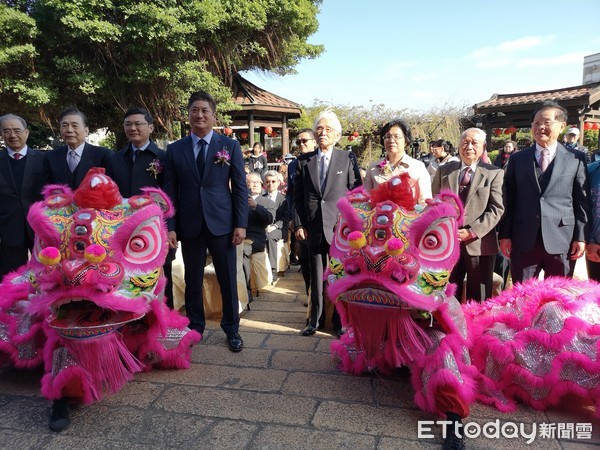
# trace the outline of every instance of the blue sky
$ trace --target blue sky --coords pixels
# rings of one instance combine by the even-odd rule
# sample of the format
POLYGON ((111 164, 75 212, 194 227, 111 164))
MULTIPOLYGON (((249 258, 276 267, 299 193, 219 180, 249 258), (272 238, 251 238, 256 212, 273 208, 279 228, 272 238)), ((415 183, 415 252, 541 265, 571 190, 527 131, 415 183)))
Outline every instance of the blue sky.
POLYGON ((389 108, 425 111, 439 107, 471 105, 488 99, 493 94, 537 91, 579 85, 582 81, 584 56, 600 52, 600 1, 594 0, 573 2, 557 1, 506 0, 502 2, 476 1, 324 0, 319 17, 319 30, 308 42, 325 45, 325 51, 318 59, 302 61, 296 68, 298 74, 281 77, 247 72, 243 75, 257 85, 274 93, 307 106, 317 99, 337 105, 368 105, 382 103, 389 108))

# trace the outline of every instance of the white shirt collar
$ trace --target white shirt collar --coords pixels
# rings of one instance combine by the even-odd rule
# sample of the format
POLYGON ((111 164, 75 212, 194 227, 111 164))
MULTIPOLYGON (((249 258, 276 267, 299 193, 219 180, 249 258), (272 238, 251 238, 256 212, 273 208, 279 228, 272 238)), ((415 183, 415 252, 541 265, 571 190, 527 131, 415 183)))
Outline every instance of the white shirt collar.
POLYGON ((199 140, 202 139, 207 142, 208 146, 209 145, 212 139, 214 133, 212 129, 208 134, 201 138, 196 135, 193 133, 191 133, 192 141, 193 139, 193 143, 194 149, 198 143, 199 140))
POLYGON ((15 153, 18 153, 22 156, 20 157, 25 157, 27 153, 28 148, 29 147, 25 146, 18 152, 16 152, 9 147, 7 146, 6 148, 10 157, 13 158, 15 153))
MULTIPOLYGON (((554 157, 556 153, 558 146, 558 142, 555 142, 555 143, 551 145, 548 147, 550 160, 552 160, 554 157)), ((536 143, 536 158, 539 160, 541 153, 544 148, 540 146, 540 145, 536 143)))
POLYGON ((85 142, 83 143, 74 149, 71 149, 67 144, 67 153, 72 150, 76 152, 79 157, 81 157, 86 143, 85 142))

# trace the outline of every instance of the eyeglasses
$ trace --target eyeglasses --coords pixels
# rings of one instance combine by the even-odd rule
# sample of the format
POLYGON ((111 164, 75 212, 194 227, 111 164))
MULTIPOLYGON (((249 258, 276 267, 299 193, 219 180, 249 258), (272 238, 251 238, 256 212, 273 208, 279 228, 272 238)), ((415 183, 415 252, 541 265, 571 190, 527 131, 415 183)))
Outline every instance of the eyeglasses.
POLYGON ((22 134, 25 130, 26 129, 15 128, 11 129, 7 128, 6 129, 2 129, 2 134, 7 135, 15 134, 17 136, 22 134))
POLYGON ((314 140, 313 138, 310 138, 306 139, 298 139, 295 141, 296 145, 306 144, 308 142, 314 140))
POLYGON ((139 128, 145 125, 149 125, 148 124, 147 122, 125 122, 124 125, 125 128, 130 128, 134 127, 139 128))
POLYGON ((384 140, 388 140, 393 139, 394 141, 403 140, 405 139, 403 135, 399 135, 385 134, 383 137, 384 140))
POLYGON ((315 131, 316 131, 317 134, 321 134, 324 130, 326 133, 326 134, 330 134, 334 132, 335 130, 332 128, 328 126, 324 127, 322 126, 318 126, 315 131))
POLYGON ((548 118, 547 120, 540 122, 534 122, 530 125, 532 125, 532 128, 538 128, 542 126, 546 127, 550 127, 551 126, 555 123, 559 123, 563 121, 549 120, 548 118))
POLYGON ((266 179, 265 184, 274 184, 278 183, 278 180, 267 180, 266 179))

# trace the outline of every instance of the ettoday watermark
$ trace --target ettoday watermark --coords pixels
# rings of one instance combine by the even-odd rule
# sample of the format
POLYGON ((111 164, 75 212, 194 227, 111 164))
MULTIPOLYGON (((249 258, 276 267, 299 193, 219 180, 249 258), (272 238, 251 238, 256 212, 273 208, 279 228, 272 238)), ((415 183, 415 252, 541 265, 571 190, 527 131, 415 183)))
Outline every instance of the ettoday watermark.
POLYGON ((481 424, 476 422, 468 422, 461 425, 455 422, 445 420, 433 421, 418 421, 418 439, 431 439, 435 437, 431 432, 434 425, 441 426, 442 432, 442 438, 446 438, 447 434, 451 432, 460 437, 465 437, 471 439, 481 436, 491 439, 525 439, 526 444, 531 444, 537 439, 592 439, 592 423, 526 423, 502 422, 498 418, 496 420, 481 424))

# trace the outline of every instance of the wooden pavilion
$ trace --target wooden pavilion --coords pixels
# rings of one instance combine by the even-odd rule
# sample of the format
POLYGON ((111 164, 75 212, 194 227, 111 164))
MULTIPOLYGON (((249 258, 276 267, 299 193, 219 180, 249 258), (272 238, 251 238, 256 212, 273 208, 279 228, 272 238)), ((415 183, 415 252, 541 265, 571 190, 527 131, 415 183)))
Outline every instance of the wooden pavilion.
POLYGON ((264 147, 266 138, 265 128, 269 127, 281 138, 282 154, 286 155, 290 150, 288 123, 290 119, 299 118, 301 114, 301 106, 297 103, 269 92, 251 83, 240 75, 234 75, 232 88, 234 102, 241 106, 241 110, 227 112, 232 118, 230 125, 238 138, 248 139, 250 149, 253 145, 255 140, 255 130, 260 132, 260 141, 264 147))
POLYGON ((576 125, 582 132, 580 136, 580 144, 583 143, 584 122, 600 123, 600 81, 583 85, 545 91, 510 94, 494 94, 490 99, 474 105, 475 121, 477 125, 484 129, 488 136, 488 149, 491 144, 491 137, 493 128, 506 128, 510 127, 523 128, 530 128, 532 115, 538 104, 545 100, 554 100, 568 110, 568 124, 576 125))

